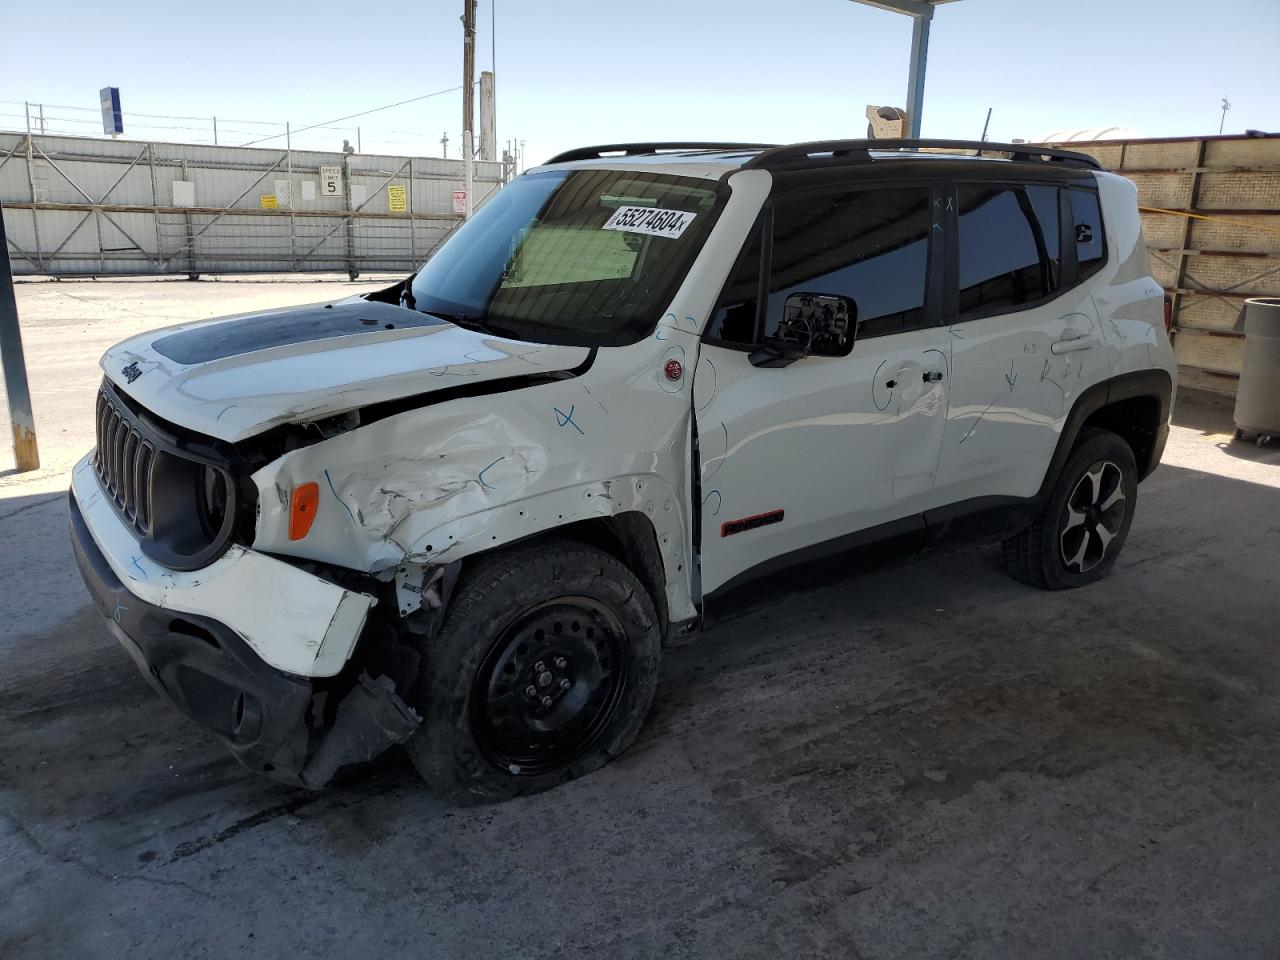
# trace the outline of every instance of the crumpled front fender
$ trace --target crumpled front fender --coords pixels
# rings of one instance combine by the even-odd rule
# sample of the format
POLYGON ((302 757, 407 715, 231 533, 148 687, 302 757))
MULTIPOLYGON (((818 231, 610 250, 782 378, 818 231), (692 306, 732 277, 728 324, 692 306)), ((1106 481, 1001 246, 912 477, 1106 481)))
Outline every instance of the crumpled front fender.
POLYGON ((577 521, 637 511, 650 519, 665 567, 668 605, 673 621, 695 616, 689 576, 690 526, 681 487, 689 444, 689 400, 657 384, 624 383, 611 392, 598 387, 602 377, 569 379, 494 395, 458 399, 389 417, 288 454, 255 473, 260 506, 254 547, 374 573, 405 563, 450 562, 577 521), (320 485, 320 501, 310 533, 301 541, 288 540, 289 498, 295 485, 313 481, 320 485))

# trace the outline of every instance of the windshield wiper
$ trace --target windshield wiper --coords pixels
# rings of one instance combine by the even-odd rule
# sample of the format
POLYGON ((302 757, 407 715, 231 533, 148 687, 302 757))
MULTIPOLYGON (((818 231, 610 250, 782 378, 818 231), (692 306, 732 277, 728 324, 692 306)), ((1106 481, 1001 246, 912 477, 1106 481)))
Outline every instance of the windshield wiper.
POLYGON ((466 329, 511 339, 521 339, 515 331, 494 324, 486 317, 432 310, 422 311, 466 329))
POLYGON ((463 328, 483 331, 485 328, 478 318, 472 317, 466 314, 435 310, 422 310, 427 314, 447 321, 463 328))

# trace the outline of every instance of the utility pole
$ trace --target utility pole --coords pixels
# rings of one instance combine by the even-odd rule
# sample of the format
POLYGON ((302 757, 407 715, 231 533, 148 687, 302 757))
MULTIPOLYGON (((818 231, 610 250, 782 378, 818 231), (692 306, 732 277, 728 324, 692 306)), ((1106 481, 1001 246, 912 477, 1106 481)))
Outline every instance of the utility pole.
POLYGON ((494 77, 492 71, 481 71, 479 89, 480 93, 479 114, 479 155, 481 160, 492 161, 497 159, 495 104, 494 77))
POLYGON ((447 160, 447 146, 449 139, 446 131, 444 132, 440 141, 442 148, 442 158, 447 160))
POLYGON ((1229 100, 1226 96, 1223 96, 1222 101, 1222 111, 1219 131, 1219 135, 1222 135, 1225 124, 1225 118, 1227 111, 1231 108, 1231 104, 1229 100))
POLYGON ((467 131, 474 131, 475 40, 477 0, 463 0, 464 8, 462 19, 464 36, 463 41, 463 117, 462 130, 467 131))
POLYGON ((40 464, 32 409, 22 344, 2 210, 0 210, 0 352, 10 414, 16 468, 20 471, 38 470, 40 464))
POLYGON ((464 33, 463 82, 463 137, 464 184, 465 196, 464 219, 469 219, 473 210, 474 164, 474 147, 473 143, 474 115, 475 25, 477 0, 464 0, 464 13, 462 19, 464 33))

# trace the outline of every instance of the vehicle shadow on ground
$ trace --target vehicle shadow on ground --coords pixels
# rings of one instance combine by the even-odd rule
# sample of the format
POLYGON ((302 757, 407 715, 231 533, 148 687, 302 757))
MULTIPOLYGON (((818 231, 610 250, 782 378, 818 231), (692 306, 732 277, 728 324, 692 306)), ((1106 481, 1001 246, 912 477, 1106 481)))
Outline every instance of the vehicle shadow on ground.
MULTIPOLYGON (((1229 847, 1235 872, 1216 877, 1216 901, 1256 902, 1261 890, 1248 850, 1275 849, 1280 832, 1272 819, 1207 826, 1166 848, 1147 847, 1191 819, 1277 797, 1270 746, 1280 731, 1280 666, 1274 655, 1274 544, 1280 522, 1280 489, 1163 465, 1143 487, 1138 516, 1121 561, 1109 581, 1079 592, 1047 594, 1008 581, 991 546, 969 547, 780 599, 666 652, 655 708, 636 746, 607 769, 548 794, 496 806, 451 811, 425 791, 400 752, 346 772, 320 794, 281 787, 244 770, 149 689, 87 602, 42 634, 0 649, 0 814, 30 842, 32 863, 45 854, 106 876, 181 883, 226 905, 235 901, 225 883, 264 843, 282 845, 304 901, 286 928, 298 933, 324 913, 308 870, 361 904, 421 854, 411 888, 437 906, 438 947, 461 944, 484 902, 525 902, 523 941, 498 925, 488 941, 501 950, 565 938, 565 917, 537 919, 538 897, 595 903, 609 917, 643 885, 659 925, 637 931, 584 918, 569 939, 585 948, 639 957, 688 939, 694 954, 766 924, 777 942, 811 944, 816 929, 855 930, 915 901, 914 927, 932 909, 907 882, 923 859, 939 863, 936 877, 959 903, 1007 894, 1010 874, 1068 913, 1136 873, 1170 911, 1186 899, 1175 877, 1196 872, 1176 859, 1190 848, 1210 859, 1229 847), (747 875, 725 874, 732 863, 747 863, 747 875)), ((989 904, 959 926, 979 930, 1000 907, 989 904)), ((938 945, 902 930, 920 956, 938 945)))

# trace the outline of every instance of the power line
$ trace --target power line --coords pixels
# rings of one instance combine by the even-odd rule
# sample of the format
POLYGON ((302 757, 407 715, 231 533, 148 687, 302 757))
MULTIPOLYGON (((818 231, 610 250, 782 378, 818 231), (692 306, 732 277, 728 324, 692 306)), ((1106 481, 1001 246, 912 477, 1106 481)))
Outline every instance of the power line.
MULTIPOLYGON (((318 128, 378 112, 461 90, 462 85, 453 87, 353 114, 328 120, 292 131, 295 134, 318 128)), ((286 132, 243 143, 239 146, 250 146, 286 136, 286 132)))

